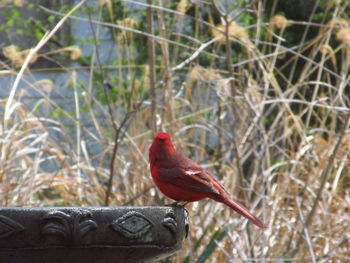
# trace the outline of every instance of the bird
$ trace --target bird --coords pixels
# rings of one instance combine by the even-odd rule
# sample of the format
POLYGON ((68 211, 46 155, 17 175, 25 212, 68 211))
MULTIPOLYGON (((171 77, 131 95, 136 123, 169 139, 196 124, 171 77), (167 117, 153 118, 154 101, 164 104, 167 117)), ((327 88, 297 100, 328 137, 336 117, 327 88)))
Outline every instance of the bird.
POLYGON ((159 132, 154 137, 153 142, 149 149, 149 156, 150 170, 154 183, 163 194, 171 199, 175 200, 175 204, 184 206, 191 202, 199 201, 206 198, 209 198, 226 205, 246 218, 260 228, 266 228, 265 224, 259 219, 248 211, 244 206, 231 198, 229 194, 220 183, 218 179, 212 174, 205 170, 196 163, 177 151, 171 141, 170 135, 165 132, 159 132))

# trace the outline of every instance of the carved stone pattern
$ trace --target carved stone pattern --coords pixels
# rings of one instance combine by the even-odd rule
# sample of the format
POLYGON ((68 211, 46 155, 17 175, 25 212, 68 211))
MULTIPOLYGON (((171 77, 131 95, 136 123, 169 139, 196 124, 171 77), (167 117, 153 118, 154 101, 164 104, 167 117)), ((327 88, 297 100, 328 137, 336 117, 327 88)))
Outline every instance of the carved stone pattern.
POLYGON ((167 213, 166 213, 162 223, 163 226, 168 229, 170 233, 171 233, 173 237, 176 237, 178 231, 178 227, 174 213, 172 209, 169 209, 167 213))
POLYGON ((185 238, 189 237, 188 236, 189 230, 189 219, 188 221, 189 213, 187 210, 187 209, 184 208, 185 214, 185 221, 184 219, 185 223, 184 221, 185 225, 185 238))
POLYGON ((74 243, 78 243, 80 241, 90 232, 97 229, 98 225, 92 218, 92 214, 90 211, 81 209, 78 213, 70 214, 60 211, 52 211, 47 214, 44 218, 42 224, 41 233, 44 235, 51 236, 49 235, 57 236, 61 238, 66 242, 74 243))
POLYGON ((153 226, 153 223, 143 215, 142 214, 135 211, 130 211, 124 215, 114 220, 110 225, 112 229, 126 237, 132 239, 137 239, 145 235, 150 231, 153 226))
POLYGON ((22 225, 10 218, 2 215, 0 215, 0 239, 2 239, 11 235, 17 232, 23 231, 25 229, 22 225))

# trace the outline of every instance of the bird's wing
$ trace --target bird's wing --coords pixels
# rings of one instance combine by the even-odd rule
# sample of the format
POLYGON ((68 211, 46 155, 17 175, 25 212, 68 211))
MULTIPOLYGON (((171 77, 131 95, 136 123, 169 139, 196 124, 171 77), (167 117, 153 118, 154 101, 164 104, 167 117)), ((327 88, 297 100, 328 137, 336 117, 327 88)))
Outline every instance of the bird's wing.
POLYGON ((214 185, 219 183, 214 179, 212 179, 213 176, 201 168, 196 166, 194 167, 182 167, 162 168, 159 170, 160 174, 160 181, 180 187, 184 189, 203 193, 220 194, 219 190, 214 185))

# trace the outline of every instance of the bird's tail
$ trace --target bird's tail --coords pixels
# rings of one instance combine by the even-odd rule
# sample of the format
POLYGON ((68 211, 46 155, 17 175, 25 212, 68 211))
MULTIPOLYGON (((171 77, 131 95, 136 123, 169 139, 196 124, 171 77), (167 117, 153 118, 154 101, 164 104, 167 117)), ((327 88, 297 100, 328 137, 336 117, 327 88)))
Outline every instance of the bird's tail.
POLYGON ((249 210, 239 203, 229 198, 229 197, 216 196, 214 197, 210 197, 213 199, 220 202, 225 204, 235 211, 243 216, 259 227, 262 228, 266 228, 266 226, 263 222, 248 211, 249 210))

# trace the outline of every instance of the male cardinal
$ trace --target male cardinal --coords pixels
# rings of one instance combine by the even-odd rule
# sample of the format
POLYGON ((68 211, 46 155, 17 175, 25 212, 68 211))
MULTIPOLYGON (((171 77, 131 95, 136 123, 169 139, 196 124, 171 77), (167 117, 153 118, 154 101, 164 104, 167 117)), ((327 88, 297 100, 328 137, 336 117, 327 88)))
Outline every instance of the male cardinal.
POLYGON ((205 198, 210 198, 214 200, 225 204, 248 219, 259 227, 264 228, 265 224, 253 215, 243 206, 237 202, 231 199, 228 193, 214 176, 202 168, 197 164, 182 155, 181 153, 177 152, 171 141, 169 134, 162 132, 155 134, 154 140, 149 150, 150 169, 154 182, 163 194, 181 204, 186 205, 187 203, 201 200, 205 198))

